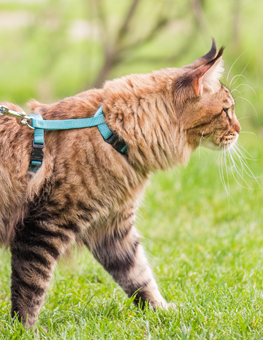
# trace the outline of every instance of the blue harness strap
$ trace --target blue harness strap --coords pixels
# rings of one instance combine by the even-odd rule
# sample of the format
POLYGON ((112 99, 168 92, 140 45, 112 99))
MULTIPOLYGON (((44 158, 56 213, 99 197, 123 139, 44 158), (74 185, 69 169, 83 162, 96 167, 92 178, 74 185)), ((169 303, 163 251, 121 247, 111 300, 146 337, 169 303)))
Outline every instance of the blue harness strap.
POLYGON ((43 117, 39 114, 30 114, 31 120, 31 126, 35 129, 34 134, 33 147, 31 155, 29 171, 37 172, 41 165, 43 160, 44 136, 44 130, 61 130, 76 129, 92 127, 98 126, 99 131, 106 142, 112 145, 114 149, 123 154, 127 148, 127 146, 124 141, 119 139, 118 135, 114 133, 110 130, 105 122, 102 107, 100 107, 92 118, 87 118, 64 120, 43 120, 43 117))
POLYGON ((35 129, 54 130, 59 130, 76 129, 92 127, 97 126, 101 124, 105 124, 103 113, 98 115, 91 118, 72 119, 68 120, 40 120, 37 118, 32 118, 31 120, 31 124, 35 129))
MULTIPOLYGON (((34 130, 33 150, 32 148, 29 170, 35 173, 36 173, 42 164, 43 159, 44 137, 44 130, 39 128, 38 128, 34 130)), ((31 120, 38 121, 36 120, 43 121, 43 117, 39 114, 30 114, 31 120)))

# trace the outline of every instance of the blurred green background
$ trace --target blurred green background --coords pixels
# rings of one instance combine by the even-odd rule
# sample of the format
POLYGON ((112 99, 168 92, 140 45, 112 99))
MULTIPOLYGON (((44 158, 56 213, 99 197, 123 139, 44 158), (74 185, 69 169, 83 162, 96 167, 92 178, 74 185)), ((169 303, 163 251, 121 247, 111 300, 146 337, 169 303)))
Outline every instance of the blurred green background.
POLYGON ((222 45, 227 46, 224 55, 226 70, 225 76, 233 65, 228 79, 222 80, 228 87, 233 76, 243 74, 233 80, 230 89, 238 88, 233 93, 237 100, 239 116, 249 116, 248 122, 255 125, 263 124, 263 117, 260 104, 263 99, 261 80, 263 76, 261 33, 263 29, 262 13, 263 3, 259 0, 162 0, 128 0, 124 1, 106 0, 0 0, 0 86, 1 100, 8 100, 22 105, 33 97, 42 102, 51 102, 93 87, 99 87, 106 80, 132 73, 146 73, 156 69, 168 67, 179 67, 190 62, 209 51, 212 35, 216 40, 218 47, 222 45), (248 101, 253 103, 253 108, 248 101))

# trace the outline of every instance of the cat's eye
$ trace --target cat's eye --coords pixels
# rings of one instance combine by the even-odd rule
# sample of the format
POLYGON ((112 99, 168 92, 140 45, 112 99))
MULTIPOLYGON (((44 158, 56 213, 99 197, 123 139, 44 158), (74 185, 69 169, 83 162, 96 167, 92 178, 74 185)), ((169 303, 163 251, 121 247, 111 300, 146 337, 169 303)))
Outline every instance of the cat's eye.
POLYGON ((231 120, 228 114, 228 108, 224 108, 223 110, 226 114, 226 117, 231 124, 231 120))

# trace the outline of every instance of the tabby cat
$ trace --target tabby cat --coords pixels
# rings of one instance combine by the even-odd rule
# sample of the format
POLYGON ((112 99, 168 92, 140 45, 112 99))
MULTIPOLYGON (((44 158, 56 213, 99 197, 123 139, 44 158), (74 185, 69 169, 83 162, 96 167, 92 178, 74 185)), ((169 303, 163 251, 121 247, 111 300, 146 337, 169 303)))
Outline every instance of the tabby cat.
MULTIPOLYGON (((107 125, 127 146, 126 154, 121 154, 103 139, 97 127, 75 130, 45 131, 44 163, 36 174, 29 173, 29 162, 32 149, 33 131, 17 123, 16 118, 5 116, 0 118, 0 237, 2 244, 9 246, 12 254, 11 297, 11 317, 17 315, 22 324, 31 327, 35 322, 56 264, 60 256, 76 243, 84 243, 97 260, 130 297, 135 293, 135 304, 148 302, 155 308, 160 307, 166 309, 173 306, 166 302, 159 291, 134 225, 135 214, 151 172, 181 164, 186 165, 192 152, 198 147, 201 137, 203 145, 216 150, 230 148, 236 141, 241 129, 234 112, 235 102, 229 90, 219 82, 222 71, 222 48, 217 52, 214 40, 210 52, 183 68, 170 68, 146 74, 134 74, 106 82, 102 89, 93 89, 48 105, 33 101, 29 104, 33 113, 40 113, 44 119, 68 119, 90 117, 102 106, 107 125)), ((2 102, 11 109, 21 112, 21 108, 13 104, 2 102)))

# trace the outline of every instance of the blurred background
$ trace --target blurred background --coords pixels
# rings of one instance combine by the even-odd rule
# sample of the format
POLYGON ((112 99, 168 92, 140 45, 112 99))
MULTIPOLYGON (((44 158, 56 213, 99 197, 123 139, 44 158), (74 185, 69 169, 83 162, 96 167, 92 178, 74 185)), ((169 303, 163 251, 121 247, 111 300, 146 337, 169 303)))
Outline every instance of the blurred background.
POLYGON ((207 52, 211 45, 211 37, 215 38, 218 46, 227 46, 224 55, 226 69, 224 83, 232 89, 238 105, 238 117, 246 116, 246 122, 255 126, 263 125, 263 116, 261 112, 261 104, 263 97, 261 82, 263 75, 261 33, 263 29, 262 13, 263 3, 259 0, 140 0, 129 0, 123 1, 109 0, 0 0, 0 86, 1 100, 8 100, 23 106, 31 97, 43 102, 48 103, 93 87, 100 87, 106 79, 111 79, 131 73, 146 73, 156 69, 170 67, 179 67, 191 62, 207 52))

